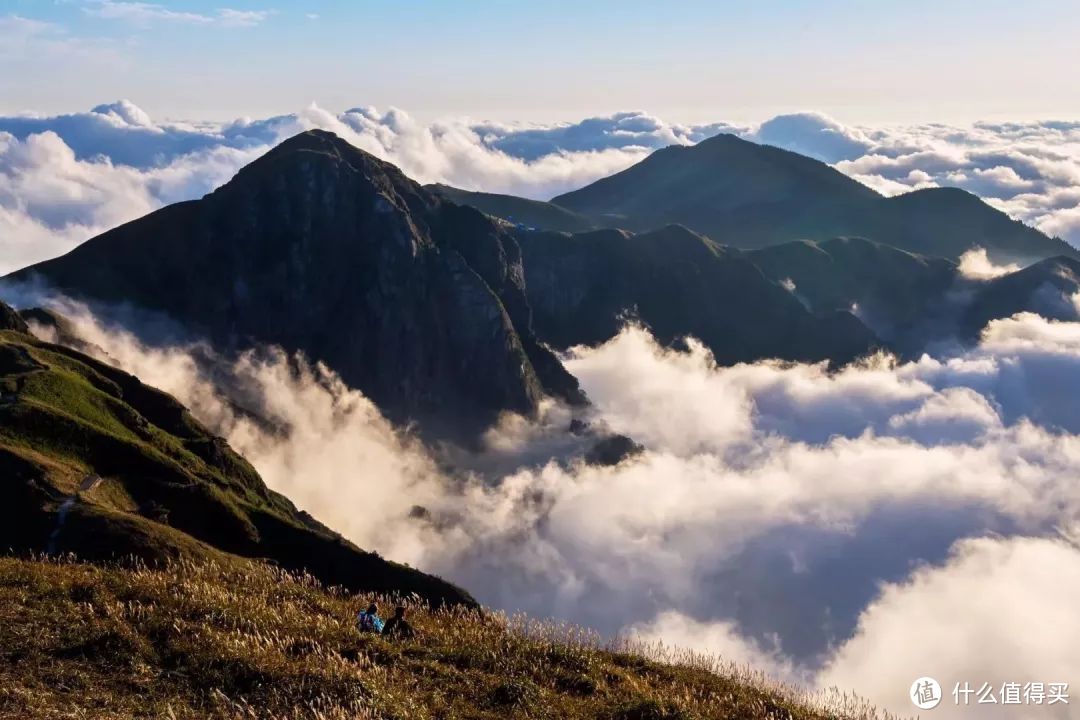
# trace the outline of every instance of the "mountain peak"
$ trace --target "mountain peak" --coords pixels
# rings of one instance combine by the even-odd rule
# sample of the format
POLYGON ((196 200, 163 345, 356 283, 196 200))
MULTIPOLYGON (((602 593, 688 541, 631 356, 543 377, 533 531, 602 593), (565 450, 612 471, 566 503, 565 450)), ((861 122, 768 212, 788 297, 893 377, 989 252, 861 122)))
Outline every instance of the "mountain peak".
POLYGON ((984 205, 983 201, 974 194, 961 188, 952 186, 941 186, 920 188, 894 196, 898 199, 903 198, 902 202, 917 202, 943 204, 966 203, 970 206, 984 205))
POLYGON ((579 214, 636 231, 645 231, 677 222, 720 243, 751 247, 807 236, 830 236, 847 229, 837 218, 843 208, 880 200, 879 194, 822 162, 783 150, 750 142, 729 134, 721 134, 691 146, 673 146, 657 152, 632 167, 580 189, 554 198, 552 202, 579 214))
POLYGON ((721 146, 725 145, 734 147, 741 146, 755 146, 760 147, 762 146, 740 137, 732 133, 721 133, 705 139, 696 144, 694 147, 700 147, 721 146))
POLYGON ((279 218, 272 225, 297 229, 299 236, 309 234, 309 228, 329 222, 329 218, 338 214, 374 214, 398 229, 388 234, 401 239, 400 244, 415 255, 418 247, 430 243, 430 238, 423 217, 438 201, 395 166, 351 144, 343 138, 329 131, 314 129, 294 135, 240 170, 232 180, 211 193, 214 203, 236 209, 239 204, 279 218))
POLYGON ((298 158, 310 159, 313 155, 327 158, 336 163, 342 163, 350 169, 361 171, 368 175, 379 174, 391 175, 396 182, 411 183, 405 175, 395 166, 353 145, 343 138, 333 132, 320 129, 312 129, 297 134, 285 140, 242 170, 241 172, 268 166, 274 166, 287 159, 292 162, 298 158))
POLYGON ((301 151, 312 151, 327 152, 339 154, 360 150, 333 132, 321 129, 310 129, 299 133, 285 140, 272 149, 268 155, 279 154, 301 151))
POLYGON ((518 244, 500 226, 476 210, 442 201, 390 165, 327 131, 311 130, 294 136, 241 170, 230 182, 200 200, 173 205, 89 241, 67 255, 21 271, 24 278, 34 273, 64 292, 90 300, 128 303, 163 313, 227 348, 269 344, 300 353, 337 371, 346 383, 361 390, 395 421, 420 421, 431 434, 470 440, 505 411, 532 414, 546 392, 577 403, 585 401, 575 381, 532 334, 518 244))

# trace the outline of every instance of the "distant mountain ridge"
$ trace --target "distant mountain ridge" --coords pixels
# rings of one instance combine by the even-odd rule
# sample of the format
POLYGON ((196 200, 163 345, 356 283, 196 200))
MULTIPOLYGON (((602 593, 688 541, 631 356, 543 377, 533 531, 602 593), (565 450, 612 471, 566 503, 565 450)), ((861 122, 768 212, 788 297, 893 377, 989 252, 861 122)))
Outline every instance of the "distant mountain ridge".
POLYGON ((992 320, 1007 317, 1019 312, 1032 312, 1049 319, 1074 322, 1080 322, 1080 261, 1066 256, 1046 259, 1017 271, 980 283, 965 311, 962 324, 965 331, 970 337, 979 332, 992 320))
POLYGON ((581 231, 565 225, 566 212, 579 224, 590 221, 597 227, 618 227, 641 233, 678 223, 719 243, 749 250, 801 239, 823 241, 842 236, 862 237, 907 251, 956 260, 966 251, 981 246, 996 260, 1028 262, 1052 256, 1080 257, 1077 249, 1014 220, 965 191, 950 187, 919 190, 888 198, 822 162, 776 147, 753 143, 725 133, 691 146, 674 145, 657 151, 628 169, 552 199, 546 206, 528 200, 528 213, 509 196, 479 196, 459 191, 453 198, 500 217, 515 213, 536 229, 581 231))
POLYGON ((522 230, 516 233, 523 251, 527 293, 534 312, 534 327, 541 338, 558 348, 603 342, 615 335, 628 317, 646 324, 662 344, 670 344, 690 335, 707 344, 719 363, 750 362, 764 358, 845 363, 876 348, 881 341, 846 309, 830 309, 817 315, 806 308, 782 285, 765 277, 742 251, 717 244, 680 226, 671 226, 639 235, 610 229, 572 235, 522 230))
POLYGON ((488 214, 505 220, 515 225, 561 232, 583 232, 599 228, 597 222, 554 204, 510 195, 468 191, 441 184, 424 186, 430 191, 457 204, 468 205, 488 214))
POLYGON ((861 238, 836 238, 821 242, 797 241, 746 252, 746 256, 772 281, 783 284, 815 315, 845 309, 857 315, 889 348, 910 359, 916 359, 935 342, 974 344, 989 322, 1023 312, 1033 312, 1047 318, 1071 321, 1080 320, 1076 296, 1080 289, 1080 260, 1061 256, 1045 259, 1011 273, 989 278, 966 276, 958 264, 946 259, 912 253, 861 238))
POLYGON ((746 252, 747 257, 772 281, 782 284, 813 313, 845 311, 854 313, 895 350, 917 353, 923 351, 927 319, 939 311, 948 293, 961 281, 956 263, 946 259, 919 255, 865 239, 844 237, 817 242, 805 240, 784 243, 746 252))

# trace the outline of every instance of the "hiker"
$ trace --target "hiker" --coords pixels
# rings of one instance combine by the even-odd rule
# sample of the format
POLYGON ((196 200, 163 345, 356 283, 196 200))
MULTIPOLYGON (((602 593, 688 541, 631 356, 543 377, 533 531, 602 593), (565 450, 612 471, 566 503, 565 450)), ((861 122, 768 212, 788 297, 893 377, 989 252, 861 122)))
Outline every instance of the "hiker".
POLYGON ((357 618, 359 630, 362 632, 382 633, 384 629, 384 623, 378 614, 378 605, 373 601, 368 607, 366 611, 361 611, 357 618))
POLYGON ((414 637, 415 633, 412 627, 405 618, 406 612, 406 607, 398 605, 395 609, 395 614, 385 625, 382 631, 382 635, 395 639, 410 639, 414 637))

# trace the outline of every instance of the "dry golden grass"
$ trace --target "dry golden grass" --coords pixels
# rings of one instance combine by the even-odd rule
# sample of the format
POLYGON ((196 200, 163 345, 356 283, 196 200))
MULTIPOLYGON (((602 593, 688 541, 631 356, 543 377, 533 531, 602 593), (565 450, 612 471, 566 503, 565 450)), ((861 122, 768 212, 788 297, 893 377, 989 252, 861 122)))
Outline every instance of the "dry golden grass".
POLYGON ((0 558, 0 718, 170 718, 385 719, 522 718, 641 720, 688 720, 694 718, 867 718, 874 714, 854 703, 832 709, 705 657, 667 652, 666 662, 648 658, 649 648, 603 644, 595 634, 570 626, 464 610, 430 611, 414 603, 410 618, 418 634, 414 640, 397 642, 356 632, 354 616, 371 598, 320 587, 314 580, 250 561, 227 567, 184 561, 162 568, 103 566, 64 560, 0 558))

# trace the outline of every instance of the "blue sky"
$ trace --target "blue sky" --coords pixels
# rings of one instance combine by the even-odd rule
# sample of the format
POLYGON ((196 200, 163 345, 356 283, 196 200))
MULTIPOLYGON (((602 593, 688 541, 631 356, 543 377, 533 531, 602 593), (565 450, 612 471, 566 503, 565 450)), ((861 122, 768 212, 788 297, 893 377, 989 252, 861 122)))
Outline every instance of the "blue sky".
POLYGON ((814 109, 855 123, 1080 117, 1080 94, 1075 92, 1075 69, 1080 63, 1080 8, 1074 0, 857 2, 853 0, 635 3, 604 0, 427 2, 423 0, 320 0, 286 3, 276 0, 161 0, 155 4, 103 0, 0 0, 0 113, 78 111, 103 102, 127 97, 157 117, 222 119, 292 111, 313 101, 336 111, 357 105, 398 106, 425 120, 445 116, 547 121, 640 108, 680 121, 757 121, 782 112, 814 109))

